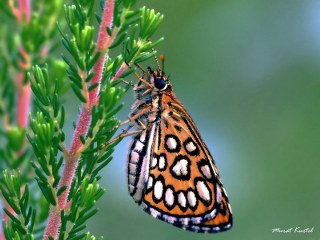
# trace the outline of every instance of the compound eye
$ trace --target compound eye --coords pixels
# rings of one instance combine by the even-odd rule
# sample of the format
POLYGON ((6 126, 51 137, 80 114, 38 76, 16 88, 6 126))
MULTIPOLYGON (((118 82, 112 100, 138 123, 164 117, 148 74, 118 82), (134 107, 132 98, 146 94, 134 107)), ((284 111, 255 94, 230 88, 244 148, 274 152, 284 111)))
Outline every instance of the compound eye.
POLYGON ((154 80, 154 84, 157 89, 162 90, 166 88, 167 84, 166 80, 164 80, 164 79, 160 77, 156 77, 154 80))

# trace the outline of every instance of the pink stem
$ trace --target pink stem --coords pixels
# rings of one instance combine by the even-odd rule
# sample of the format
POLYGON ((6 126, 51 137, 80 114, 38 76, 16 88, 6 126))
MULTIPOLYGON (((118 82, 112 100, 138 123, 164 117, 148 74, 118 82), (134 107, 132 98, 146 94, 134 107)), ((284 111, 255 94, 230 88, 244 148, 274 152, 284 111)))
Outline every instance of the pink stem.
POLYGON ((17 122, 19 126, 23 128, 27 127, 29 118, 28 115, 29 115, 31 96, 31 90, 30 83, 23 84, 24 77, 24 73, 19 73, 18 76, 18 88, 20 88, 18 93, 17 106, 17 122))
POLYGON ((119 78, 127 68, 127 65, 126 64, 122 64, 121 66, 116 73, 113 80, 114 81, 118 79, 119 79, 119 78))
POLYGON ((72 139, 68 157, 66 160, 65 166, 63 170, 61 179, 59 184, 59 188, 63 186, 67 187, 65 191, 58 197, 58 203, 56 207, 51 207, 47 225, 43 239, 47 240, 49 236, 57 239, 61 222, 60 216, 61 210, 66 209, 68 197, 73 179, 78 165, 79 155, 79 151, 82 146, 80 139, 80 136, 86 136, 91 120, 92 107, 99 102, 99 97, 100 83, 101 81, 106 58, 106 51, 108 47, 109 37, 106 31, 106 27, 112 28, 112 26, 114 7, 114 0, 105 0, 105 6, 99 32, 97 46, 97 51, 101 52, 100 56, 93 68, 95 74, 90 83, 91 85, 97 83, 98 83, 98 87, 94 88, 89 94, 88 103, 83 105, 80 113, 75 131, 72 139))
POLYGON ((23 16, 25 16, 27 22, 31 21, 30 20, 31 14, 31 7, 30 0, 19 0, 19 5, 20 11, 19 20, 22 20, 23 16))
MULTIPOLYGON (((15 212, 13 210, 6 201, 3 202, 4 206, 10 213, 15 214, 15 212)), ((4 222, 7 227, 9 219, 9 218, 7 214, 4 214, 4 222)), ((1 227, 0 236, 0 240, 6 240, 5 236, 4 235, 3 230, 1 227)))
MULTIPOLYGON (((30 108, 31 94, 31 90, 30 83, 23 84, 24 78, 24 71, 27 70, 22 67, 23 63, 18 65, 21 65, 23 72, 18 73, 17 80, 18 93, 17 106, 17 115, 16 120, 19 126, 23 128, 27 127, 28 123, 28 117, 30 108)), ((30 0, 19 0, 19 15, 17 15, 17 20, 21 22, 24 15, 26 19, 26 22, 30 22, 31 14, 31 7, 30 0)), ((5 238, 2 227, 0 227, 0 240, 5 240, 5 238)), ((14 214, 14 212, 8 204, 5 201, 4 204, 8 210, 10 212, 14 214)), ((24 57, 28 57, 27 53, 21 47, 20 51, 24 57)), ((8 216, 4 213, 5 224, 8 225, 8 216)), ((19 154, 21 150, 17 153, 19 154)))

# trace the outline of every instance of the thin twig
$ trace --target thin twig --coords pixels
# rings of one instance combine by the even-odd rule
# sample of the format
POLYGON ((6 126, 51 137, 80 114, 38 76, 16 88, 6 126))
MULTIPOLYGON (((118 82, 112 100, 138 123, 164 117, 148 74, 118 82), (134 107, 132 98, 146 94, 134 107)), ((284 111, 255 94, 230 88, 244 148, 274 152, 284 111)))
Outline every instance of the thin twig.
POLYGON ((118 70, 115 75, 112 79, 111 82, 116 80, 119 79, 119 78, 128 67, 126 63, 122 63, 122 64, 118 70))

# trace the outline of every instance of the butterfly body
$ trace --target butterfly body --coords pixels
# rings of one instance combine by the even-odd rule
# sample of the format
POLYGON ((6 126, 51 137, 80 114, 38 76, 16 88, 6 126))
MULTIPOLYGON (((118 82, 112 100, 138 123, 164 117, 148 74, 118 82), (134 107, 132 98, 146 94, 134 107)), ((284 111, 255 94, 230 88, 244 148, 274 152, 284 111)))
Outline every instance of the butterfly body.
POLYGON ((163 220, 183 229, 196 232, 218 232, 230 229, 232 225, 232 217, 229 203, 215 164, 192 119, 174 93, 171 84, 163 72, 149 68, 148 77, 143 81, 139 81, 134 88, 137 99, 132 108, 131 117, 138 116, 135 120, 138 126, 143 129, 140 133, 133 137, 128 158, 128 179, 129 193, 137 203, 142 205, 145 211, 154 217, 163 220))

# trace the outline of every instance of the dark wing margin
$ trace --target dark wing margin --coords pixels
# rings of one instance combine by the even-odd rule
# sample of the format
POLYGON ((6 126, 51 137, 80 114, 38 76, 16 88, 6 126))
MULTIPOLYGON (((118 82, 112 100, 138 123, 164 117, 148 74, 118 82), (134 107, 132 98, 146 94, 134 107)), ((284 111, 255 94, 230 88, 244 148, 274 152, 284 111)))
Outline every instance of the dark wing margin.
POLYGON ((219 206, 219 209, 216 216, 212 219, 200 224, 195 224, 178 226, 188 231, 203 233, 214 233, 226 231, 230 229, 232 229, 231 228, 233 224, 233 220, 231 208, 226 194, 224 189, 221 185, 222 191, 222 199, 219 206))

